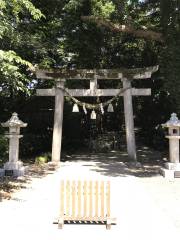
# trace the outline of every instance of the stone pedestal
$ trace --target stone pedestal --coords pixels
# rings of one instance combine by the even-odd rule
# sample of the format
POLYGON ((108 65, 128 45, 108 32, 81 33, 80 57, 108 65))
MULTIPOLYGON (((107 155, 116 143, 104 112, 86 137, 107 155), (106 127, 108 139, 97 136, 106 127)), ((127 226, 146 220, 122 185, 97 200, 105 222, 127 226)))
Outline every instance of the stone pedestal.
POLYGON ((25 127, 28 125, 20 120, 19 119, 17 113, 13 113, 11 119, 4 123, 2 123, 3 128, 4 127, 8 127, 9 129, 9 133, 5 135, 9 140, 9 161, 4 164, 4 168, 0 170, 0 176, 15 176, 13 177, 23 176, 25 173, 25 167, 23 167, 23 163, 20 161, 19 160, 19 139, 23 136, 21 135, 20 134, 20 129, 21 127, 25 127))
POLYGON ((164 168, 162 168, 161 167, 160 172, 165 178, 169 179, 171 179, 175 178, 180 177, 180 163, 176 164, 177 163, 166 163, 164 168))
POLYGON ((165 137, 169 139, 169 158, 171 163, 179 163, 179 142, 180 136, 167 136, 165 137))
POLYGON ((0 177, 4 177, 5 172, 4 169, 0 169, 0 177))
POLYGON ((19 161, 15 162, 6 162, 4 165, 4 175, 8 175, 8 171, 10 175, 12 170, 12 175, 16 177, 21 176, 23 176, 25 173, 25 169, 27 169, 23 166, 23 162, 19 161))

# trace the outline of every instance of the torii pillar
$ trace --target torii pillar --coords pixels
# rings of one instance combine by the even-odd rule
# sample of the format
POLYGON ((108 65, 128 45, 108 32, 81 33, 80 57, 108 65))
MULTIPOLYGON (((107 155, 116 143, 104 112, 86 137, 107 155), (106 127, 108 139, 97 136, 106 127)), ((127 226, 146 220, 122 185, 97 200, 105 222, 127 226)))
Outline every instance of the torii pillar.
POLYGON ((126 126, 126 134, 127 150, 129 159, 136 161, 137 160, 136 151, 135 135, 134 128, 134 119, 133 115, 132 96, 132 91, 131 82, 130 80, 126 78, 122 78, 123 85, 123 89, 127 89, 124 92, 124 99, 123 97, 124 105, 125 124, 126 126))
POLYGON ((53 134, 52 145, 52 162, 57 165, 60 163, 61 155, 61 150, 62 134, 63 118, 64 100, 64 93, 63 88, 64 90, 64 84, 65 80, 63 79, 57 79, 55 89, 55 101, 54 120, 53 134))

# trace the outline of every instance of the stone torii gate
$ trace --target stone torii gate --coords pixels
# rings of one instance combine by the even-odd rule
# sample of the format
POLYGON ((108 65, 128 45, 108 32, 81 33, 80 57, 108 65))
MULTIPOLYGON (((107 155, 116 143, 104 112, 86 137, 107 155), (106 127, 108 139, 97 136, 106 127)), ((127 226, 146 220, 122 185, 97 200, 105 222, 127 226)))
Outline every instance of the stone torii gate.
POLYGON ((152 73, 156 72, 158 70, 158 66, 151 67, 132 69, 97 69, 89 70, 85 69, 73 70, 57 70, 59 69, 51 70, 45 70, 37 69, 36 74, 37 78, 42 79, 55 79, 55 87, 51 89, 37 89, 37 96, 55 96, 54 126, 53 129, 52 152, 52 163, 57 164, 60 162, 61 152, 62 130, 64 101, 64 96, 66 96, 66 91, 73 97, 87 97, 114 96, 119 95, 123 96, 124 100, 124 108, 126 131, 127 151, 130 159, 136 161, 136 148, 134 128, 133 110, 132 101, 132 96, 146 96, 151 95, 151 89, 140 89, 132 88, 131 83, 132 79, 146 79, 151 78, 152 73), (90 81, 90 89, 68 89, 64 91, 64 84, 67 79, 85 79, 90 81), (123 89, 97 89, 97 80, 102 80, 100 79, 107 80, 105 79, 121 80, 123 84, 123 89))

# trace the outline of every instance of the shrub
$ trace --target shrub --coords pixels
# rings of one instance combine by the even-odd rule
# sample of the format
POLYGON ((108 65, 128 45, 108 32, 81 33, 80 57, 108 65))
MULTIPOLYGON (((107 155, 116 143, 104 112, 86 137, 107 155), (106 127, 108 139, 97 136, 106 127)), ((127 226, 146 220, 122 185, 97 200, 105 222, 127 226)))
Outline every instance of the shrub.
POLYGON ((50 158, 51 158, 49 153, 47 153, 40 156, 37 156, 35 159, 35 164, 40 165, 42 165, 48 162, 49 160, 50 162, 50 158))

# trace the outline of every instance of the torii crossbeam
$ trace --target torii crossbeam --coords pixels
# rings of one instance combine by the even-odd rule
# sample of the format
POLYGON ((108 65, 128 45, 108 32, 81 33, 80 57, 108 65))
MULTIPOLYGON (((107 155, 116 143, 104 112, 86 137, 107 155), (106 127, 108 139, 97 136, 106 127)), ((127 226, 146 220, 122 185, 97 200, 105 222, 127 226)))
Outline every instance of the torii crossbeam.
POLYGON ((95 97, 102 96, 115 96, 119 93, 121 89, 97 89, 97 81, 103 79, 114 79, 121 80, 123 84, 123 90, 120 95, 124 97, 124 107, 126 130, 127 150, 129 158, 136 161, 136 149, 134 128, 133 111, 132 100, 132 96, 146 96, 151 95, 151 89, 137 89, 131 87, 131 81, 134 79, 146 79, 151 78, 152 73, 156 72, 158 70, 158 66, 143 68, 131 69, 95 69, 89 70, 85 69, 73 70, 43 70, 37 69, 36 74, 37 78, 44 79, 55 79, 55 87, 51 89, 37 89, 37 96, 55 96, 54 126, 53 130, 52 153, 52 162, 56 164, 60 162, 61 151, 62 131, 64 96, 67 94, 64 90, 64 82, 68 79, 85 79, 90 81, 90 89, 70 89, 66 90, 71 96, 78 97, 87 97, 91 96, 95 97))

